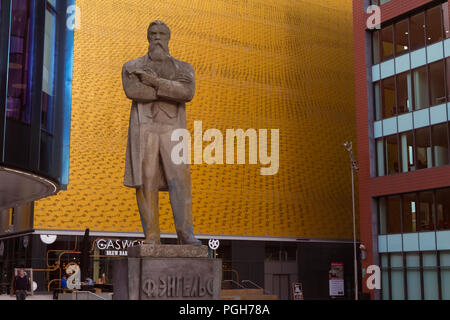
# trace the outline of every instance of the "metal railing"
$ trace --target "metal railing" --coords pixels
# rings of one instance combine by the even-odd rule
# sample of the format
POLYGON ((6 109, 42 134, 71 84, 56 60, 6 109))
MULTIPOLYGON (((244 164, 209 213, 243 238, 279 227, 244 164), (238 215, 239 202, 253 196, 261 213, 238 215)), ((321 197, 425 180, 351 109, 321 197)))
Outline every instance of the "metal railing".
POLYGON ((107 299, 101 296, 89 291, 75 291, 77 299, 75 300, 78 300, 78 295, 81 294, 86 294, 90 297, 96 298, 94 299, 86 299, 89 300, 107 300, 107 299))
POLYGON ((263 290, 264 293, 267 294, 271 295, 272 293, 269 291, 263 288, 252 281, 250 280, 242 280, 242 284, 247 283, 248 283, 259 289, 263 290))
POLYGON ((227 282, 235 284, 236 284, 239 288, 244 289, 246 288, 237 282, 233 280, 224 280, 221 282, 227 282))

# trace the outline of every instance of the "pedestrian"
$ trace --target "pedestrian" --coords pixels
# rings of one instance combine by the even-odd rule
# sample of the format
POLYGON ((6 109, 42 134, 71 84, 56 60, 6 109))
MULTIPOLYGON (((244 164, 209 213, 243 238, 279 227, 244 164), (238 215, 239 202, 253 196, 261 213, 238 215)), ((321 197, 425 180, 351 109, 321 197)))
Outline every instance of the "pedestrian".
POLYGON ((84 285, 89 286, 94 286, 94 282, 90 277, 86 277, 84 284, 84 285))
POLYGON ((20 267, 18 275, 16 276, 13 284, 13 288, 14 292, 16 295, 17 300, 26 300, 27 295, 27 291, 30 291, 30 282, 28 277, 25 273, 24 269, 20 267))
POLYGON ((61 279, 61 289, 67 289, 67 276, 64 274, 61 279))

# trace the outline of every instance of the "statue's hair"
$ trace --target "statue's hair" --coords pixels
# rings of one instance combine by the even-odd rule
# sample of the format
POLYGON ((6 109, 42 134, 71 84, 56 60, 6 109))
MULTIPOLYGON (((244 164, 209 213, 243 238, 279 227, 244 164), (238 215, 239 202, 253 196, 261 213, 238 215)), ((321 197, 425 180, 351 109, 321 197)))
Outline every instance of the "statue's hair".
POLYGON ((150 28, 155 25, 159 25, 164 26, 167 30, 169 34, 169 40, 171 36, 171 31, 169 27, 162 21, 158 20, 156 20, 151 22, 148 28, 147 35, 148 40, 150 43, 150 28))

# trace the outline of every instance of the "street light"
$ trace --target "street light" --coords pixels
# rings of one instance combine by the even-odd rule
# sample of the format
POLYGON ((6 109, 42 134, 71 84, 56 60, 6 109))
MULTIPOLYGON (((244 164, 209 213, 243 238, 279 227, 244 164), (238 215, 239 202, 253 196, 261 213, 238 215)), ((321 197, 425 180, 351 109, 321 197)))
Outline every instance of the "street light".
POLYGON ((353 234, 354 256, 354 270, 355 300, 358 300, 358 270, 356 242, 356 222, 355 199, 354 176, 354 171, 357 172, 359 171, 358 162, 354 158, 352 142, 345 142, 344 147, 348 150, 350 157, 351 170, 352 186, 352 194, 353 216, 353 234))

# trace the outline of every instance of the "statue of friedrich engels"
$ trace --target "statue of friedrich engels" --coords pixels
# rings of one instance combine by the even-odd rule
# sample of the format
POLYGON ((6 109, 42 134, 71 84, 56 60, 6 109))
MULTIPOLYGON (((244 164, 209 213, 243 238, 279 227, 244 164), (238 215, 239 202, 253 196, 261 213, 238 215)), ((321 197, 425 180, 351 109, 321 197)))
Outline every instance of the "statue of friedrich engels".
POLYGON ((149 43, 149 51, 145 56, 125 63, 122 72, 123 87, 126 95, 132 101, 126 158, 124 186, 136 189, 136 196, 145 235, 145 243, 154 244, 160 244, 159 210, 158 197, 159 191, 169 191, 171 205, 179 244, 194 245, 200 246, 202 242, 196 239, 193 232, 191 184, 189 165, 185 164, 178 165, 174 164, 171 158, 172 149, 177 143, 170 140, 174 130, 186 128, 186 108, 185 103, 193 99, 195 91, 195 76, 193 67, 187 63, 175 59, 170 55, 168 46, 171 35, 170 28, 163 22, 158 20, 150 23, 147 35, 149 43))

